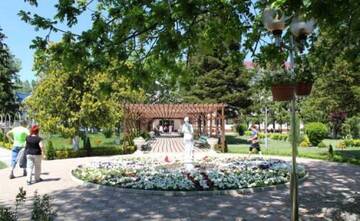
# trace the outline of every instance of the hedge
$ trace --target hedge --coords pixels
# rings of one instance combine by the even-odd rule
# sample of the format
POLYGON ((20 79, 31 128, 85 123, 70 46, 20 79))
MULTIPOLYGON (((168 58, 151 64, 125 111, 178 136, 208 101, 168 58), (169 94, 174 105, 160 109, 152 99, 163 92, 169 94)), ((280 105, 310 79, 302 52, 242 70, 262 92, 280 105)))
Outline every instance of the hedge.
POLYGON ((12 148, 12 144, 11 143, 1 142, 0 143, 0 147, 1 147, 11 150, 12 148))
MULTIPOLYGON (((268 138, 272 139, 273 140, 280 140, 284 141, 288 140, 288 134, 276 133, 268 133, 268 138)), ((264 139, 265 137, 265 133, 258 133, 258 137, 261 139, 264 139)), ((252 132, 250 131, 245 131, 245 136, 251 136, 252 134, 252 132)))
POLYGON ((66 149, 56 150, 54 159, 61 159, 74 158, 92 156, 106 156, 115 155, 126 154, 131 153, 135 151, 135 147, 129 147, 125 150, 121 147, 98 147, 100 148, 95 148, 91 149, 91 151, 90 155, 88 155, 88 151, 85 149, 80 149, 76 151, 75 151, 71 149, 66 149))
POLYGON ((343 141, 346 147, 360 147, 360 139, 346 139, 343 141))
POLYGON ((313 123, 306 124, 305 127, 305 133, 308 137, 310 141, 313 146, 317 146, 321 141, 327 137, 328 133, 328 129, 326 125, 322 123, 318 122, 311 122, 313 123))

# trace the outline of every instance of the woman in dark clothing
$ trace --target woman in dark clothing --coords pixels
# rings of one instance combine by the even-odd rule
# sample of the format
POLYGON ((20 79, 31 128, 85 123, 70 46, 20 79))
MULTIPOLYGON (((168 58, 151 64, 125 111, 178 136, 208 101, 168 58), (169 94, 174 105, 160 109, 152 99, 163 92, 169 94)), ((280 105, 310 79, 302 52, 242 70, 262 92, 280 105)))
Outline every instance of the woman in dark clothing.
POLYGON ((32 174, 34 167, 35 169, 35 182, 39 182, 43 180, 40 178, 41 168, 41 162, 43 150, 43 146, 42 139, 38 134, 39 134, 39 128, 37 125, 33 125, 30 131, 30 135, 26 139, 26 144, 25 148, 27 160, 27 182, 29 186, 32 182, 32 174))

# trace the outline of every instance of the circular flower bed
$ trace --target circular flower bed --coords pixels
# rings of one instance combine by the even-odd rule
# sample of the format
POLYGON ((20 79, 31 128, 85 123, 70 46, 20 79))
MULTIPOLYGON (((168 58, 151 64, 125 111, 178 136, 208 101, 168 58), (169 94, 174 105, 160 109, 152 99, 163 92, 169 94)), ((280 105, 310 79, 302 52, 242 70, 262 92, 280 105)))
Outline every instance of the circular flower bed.
MULTIPOLYGON (((195 170, 187 171, 180 160, 176 160, 171 163, 154 158, 120 158, 115 160, 94 162, 85 166, 80 166, 73 171, 73 175, 82 180, 93 183, 126 188, 152 190, 172 190, 176 191, 240 189, 254 187, 261 187, 285 183, 289 181, 290 177, 290 165, 284 161, 280 160, 274 160, 253 159, 249 160, 239 157, 205 157, 194 161, 195 170)), ((305 176, 305 170, 303 166, 298 166, 297 170, 300 178, 305 176)))

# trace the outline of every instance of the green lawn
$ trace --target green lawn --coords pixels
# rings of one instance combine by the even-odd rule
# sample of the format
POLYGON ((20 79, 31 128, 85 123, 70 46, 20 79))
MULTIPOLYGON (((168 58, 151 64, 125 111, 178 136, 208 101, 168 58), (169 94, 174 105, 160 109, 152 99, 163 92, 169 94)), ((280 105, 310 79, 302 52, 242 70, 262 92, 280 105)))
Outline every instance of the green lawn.
MULTIPOLYGON (((115 135, 114 135, 110 138, 106 138, 102 133, 98 133, 96 134, 89 134, 90 139, 92 148, 105 147, 113 147, 120 146, 115 144, 115 135)), ((65 138, 59 135, 53 135, 50 139, 52 142, 55 149, 72 149, 72 143, 71 138, 65 138)), ((82 148, 83 144, 82 140, 80 140, 80 148, 82 148)), ((45 140, 46 144, 48 140, 45 140)))
MULTIPOLYGON (((298 150, 298 156, 302 157, 334 161, 341 162, 346 162, 360 165, 360 148, 347 148, 344 150, 336 149, 336 144, 338 140, 325 139, 324 142, 327 145, 331 144, 334 149, 334 156, 330 159, 328 151, 328 148, 323 148, 311 147, 307 148, 299 147, 298 150)), ((266 155, 270 155, 291 156, 291 146, 289 142, 283 141, 269 140, 268 148, 265 148, 265 145, 262 141, 261 145, 262 153, 266 155)), ((247 154, 249 150, 250 143, 247 142, 247 137, 243 136, 242 137, 232 134, 226 136, 228 147, 229 153, 243 153, 247 154)))
POLYGON ((7 166, 4 162, 0 161, 0 169, 6 168, 7 166))

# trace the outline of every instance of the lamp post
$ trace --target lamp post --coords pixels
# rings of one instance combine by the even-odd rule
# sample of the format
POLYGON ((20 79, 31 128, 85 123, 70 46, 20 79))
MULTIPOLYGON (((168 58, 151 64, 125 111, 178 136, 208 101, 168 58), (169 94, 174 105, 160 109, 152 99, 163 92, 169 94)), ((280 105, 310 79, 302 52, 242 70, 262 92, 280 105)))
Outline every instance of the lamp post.
MULTIPOLYGON (((277 9, 265 8, 263 15, 263 22, 266 29, 274 34, 275 38, 275 42, 276 46, 287 49, 289 51, 290 65, 290 74, 294 77, 295 73, 294 71, 295 63, 294 58, 297 47, 301 53, 303 50, 303 45, 306 40, 306 37, 313 31, 315 22, 313 20, 307 21, 303 21, 298 18, 294 18, 291 23, 290 28, 291 33, 288 46, 283 43, 281 37, 283 31, 286 27, 284 13, 277 9), (294 40, 294 36, 298 43, 296 48, 294 40)), ((296 96, 295 89, 293 89, 294 96, 291 101, 291 122, 292 138, 293 138, 291 143, 292 147, 292 165, 290 179, 291 210, 291 221, 299 221, 298 206, 298 178, 296 168, 297 147, 296 126, 296 96)))

